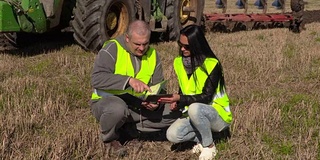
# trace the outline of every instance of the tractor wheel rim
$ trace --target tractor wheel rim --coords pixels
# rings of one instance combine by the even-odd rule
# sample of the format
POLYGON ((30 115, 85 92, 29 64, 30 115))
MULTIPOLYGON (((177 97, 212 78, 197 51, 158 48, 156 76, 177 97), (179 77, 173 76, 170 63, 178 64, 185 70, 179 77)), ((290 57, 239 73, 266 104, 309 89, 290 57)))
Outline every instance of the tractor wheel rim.
POLYGON ((127 27, 129 23, 129 14, 128 9, 123 2, 116 2, 109 6, 108 11, 106 14, 106 17, 105 22, 107 35, 111 38, 114 38, 125 32, 127 27))
POLYGON ((110 12, 110 14, 109 12, 106 18, 106 25, 109 30, 113 30, 116 26, 118 20, 116 14, 114 12, 110 12))
POLYGON ((184 7, 190 7, 190 0, 184 0, 181 2, 180 15, 180 23, 182 24, 186 22, 188 20, 189 16, 190 13, 186 11, 184 11, 184 7))

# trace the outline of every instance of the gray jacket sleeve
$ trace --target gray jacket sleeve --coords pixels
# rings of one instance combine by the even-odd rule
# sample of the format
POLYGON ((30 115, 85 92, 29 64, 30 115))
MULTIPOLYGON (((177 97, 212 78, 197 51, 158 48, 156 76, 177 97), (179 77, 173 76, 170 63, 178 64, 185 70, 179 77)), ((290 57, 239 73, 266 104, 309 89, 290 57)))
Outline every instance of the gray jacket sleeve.
MULTIPOLYGON (((94 62, 93 71, 91 77, 91 81, 92 87, 96 89, 109 90, 123 90, 127 88, 125 87, 128 87, 129 76, 125 76, 116 74, 114 74, 115 69, 115 65, 117 57, 117 46, 115 42, 109 42, 105 47, 101 49, 96 57, 94 62)), ((151 78, 149 85, 154 85, 164 80, 163 72, 162 67, 161 60, 158 54, 156 56, 156 65, 154 73, 151 78)), ((133 63, 135 69, 140 69, 140 67, 136 67, 136 65, 141 65, 141 61, 136 57, 131 54, 132 61, 139 63, 140 64, 133 63)))
POLYGON ((93 88, 105 90, 121 90, 125 89, 126 85, 127 84, 130 77, 116 74, 114 74, 115 69, 115 65, 117 53, 117 47, 115 42, 109 42, 105 47, 101 49, 95 59, 93 70, 91 78, 91 83, 93 88))

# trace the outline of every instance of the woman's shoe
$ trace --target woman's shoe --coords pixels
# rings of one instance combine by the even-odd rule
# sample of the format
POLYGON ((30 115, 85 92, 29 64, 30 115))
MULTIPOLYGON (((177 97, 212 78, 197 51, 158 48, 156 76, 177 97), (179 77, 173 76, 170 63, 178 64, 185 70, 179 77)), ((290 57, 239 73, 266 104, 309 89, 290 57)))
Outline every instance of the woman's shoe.
POLYGON ((218 151, 217 150, 213 142, 212 146, 208 147, 205 147, 203 148, 201 153, 199 157, 199 160, 212 160, 216 155, 218 151))
POLYGON ((194 145, 192 149, 192 153, 197 154, 197 153, 201 153, 203 149, 203 147, 200 143, 196 143, 198 144, 194 145))

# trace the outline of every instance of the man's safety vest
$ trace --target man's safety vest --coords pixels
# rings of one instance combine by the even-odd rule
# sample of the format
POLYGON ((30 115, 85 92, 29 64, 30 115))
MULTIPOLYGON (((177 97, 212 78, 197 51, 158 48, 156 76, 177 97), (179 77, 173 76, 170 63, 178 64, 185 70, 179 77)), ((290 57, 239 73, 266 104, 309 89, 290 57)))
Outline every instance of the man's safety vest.
MULTIPOLYGON (((156 65, 156 50, 150 47, 148 51, 141 57, 141 65, 140 70, 135 76, 134 69, 130 56, 130 53, 129 53, 120 45, 118 41, 114 40, 111 40, 107 42, 115 42, 117 46, 117 57, 115 65, 115 69, 114 74, 124 75, 125 76, 129 76, 139 80, 145 83, 146 84, 148 84, 154 72, 156 65)), ((137 96, 139 96, 143 95, 142 93, 138 93, 134 92, 132 88, 125 90, 106 90, 94 89, 94 91, 91 98, 93 100, 97 100, 101 98, 103 96, 114 95, 118 95, 122 94, 127 93, 137 96)))
MULTIPOLYGON (((205 71, 204 71, 199 67, 194 71, 193 75, 191 75, 189 79, 188 76, 183 64, 183 61, 181 56, 178 57, 174 59, 174 69, 177 75, 179 84, 182 92, 185 95, 190 95, 201 94, 206 81, 208 77, 208 76, 205 71), (196 81, 194 78, 194 74, 197 78, 196 81)), ((216 90, 216 93, 211 102, 212 107, 216 109, 218 113, 223 120, 228 123, 231 123, 232 119, 232 114, 229 107, 229 99, 226 93, 226 92, 221 93, 220 90, 220 86, 219 84, 216 90)), ((206 69, 209 75, 217 64, 218 60, 214 58, 206 58, 203 65, 206 69)), ((185 110, 189 109, 186 105, 185 110)))

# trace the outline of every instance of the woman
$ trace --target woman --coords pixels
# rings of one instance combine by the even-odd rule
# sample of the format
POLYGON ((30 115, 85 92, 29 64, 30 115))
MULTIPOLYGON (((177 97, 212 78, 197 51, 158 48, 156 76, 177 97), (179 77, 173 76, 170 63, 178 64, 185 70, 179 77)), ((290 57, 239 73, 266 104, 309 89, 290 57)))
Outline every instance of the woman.
POLYGON ((225 83, 221 64, 216 56, 211 49, 200 26, 195 25, 190 25, 180 30, 180 38, 178 42, 180 49, 180 55, 174 59, 174 69, 178 79, 180 89, 179 94, 173 94, 173 96, 169 98, 161 98, 159 102, 170 103, 170 109, 175 110, 180 109, 184 111, 184 116, 176 120, 167 130, 167 139, 172 142, 177 143, 188 141, 193 141, 198 143, 193 147, 193 153, 201 153, 199 157, 200 160, 208 160, 214 158, 217 152, 213 140, 212 131, 219 132, 229 127, 232 120, 232 115, 229 108, 229 100, 225 90, 225 83))

